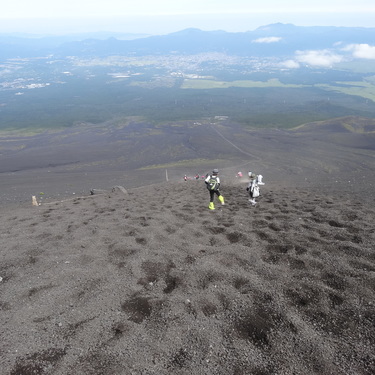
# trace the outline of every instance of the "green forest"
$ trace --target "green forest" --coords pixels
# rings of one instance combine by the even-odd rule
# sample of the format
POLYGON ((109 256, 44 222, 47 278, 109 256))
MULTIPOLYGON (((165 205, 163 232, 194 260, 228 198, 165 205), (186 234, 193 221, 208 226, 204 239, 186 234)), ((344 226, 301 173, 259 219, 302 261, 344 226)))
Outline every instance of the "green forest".
POLYGON ((188 74, 172 74, 170 68, 153 65, 133 64, 120 70, 117 66, 92 64, 84 66, 70 65, 66 62, 47 65, 42 62, 23 62, 14 72, 13 76, 2 76, 3 87, 0 91, 0 130, 33 128, 38 129, 70 127, 80 123, 91 123, 96 124, 134 116, 151 123, 158 123, 189 120, 197 121, 218 116, 226 116, 232 121, 251 127, 291 128, 307 122, 324 120, 335 117, 352 115, 375 118, 375 80, 373 74, 350 69, 334 70, 300 69, 293 71, 245 71, 239 66, 230 68, 215 66, 202 68, 197 76, 191 68, 188 74))

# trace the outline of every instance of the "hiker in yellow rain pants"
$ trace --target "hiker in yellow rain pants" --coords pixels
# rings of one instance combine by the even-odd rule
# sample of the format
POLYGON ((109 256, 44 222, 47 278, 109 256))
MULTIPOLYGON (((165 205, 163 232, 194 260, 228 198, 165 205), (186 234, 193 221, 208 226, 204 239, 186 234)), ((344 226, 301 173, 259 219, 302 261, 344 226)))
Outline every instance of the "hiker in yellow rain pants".
POLYGON ((210 198, 209 209, 213 210, 215 209, 214 202, 214 196, 215 194, 219 197, 218 198, 222 205, 224 205, 224 198, 221 194, 219 190, 220 186, 220 180, 218 175, 219 173, 218 169, 213 169, 212 174, 207 176, 205 180, 205 182, 210 194, 210 198))

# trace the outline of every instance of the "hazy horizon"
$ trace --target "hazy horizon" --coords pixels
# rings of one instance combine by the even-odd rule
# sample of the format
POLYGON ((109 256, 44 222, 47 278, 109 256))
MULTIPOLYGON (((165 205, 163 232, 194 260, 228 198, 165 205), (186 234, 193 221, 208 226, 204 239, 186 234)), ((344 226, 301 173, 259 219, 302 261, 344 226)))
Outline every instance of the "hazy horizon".
POLYGON ((136 33, 156 35, 169 33, 192 27, 204 30, 223 30, 229 32, 239 32, 250 31, 262 26, 275 23, 289 23, 299 26, 318 26, 375 27, 375 7, 372 0, 359 0, 353 5, 346 4, 336 0, 327 1, 319 0, 311 4, 293 0, 286 1, 281 5, 277 0, 267 0, 257 4, 251 4, 245 0, 234 0, 229 3, 223 0, 209 1, 202 2, 197 0, 183 1, 178 2, 167 0, 158 1, 144 0, 129 4, 116 0, 108 0, 104 3, 97 0, 92 1, 82 0, 78 2, 70 0, 52 4, 45 0, 37 0, 30 2, 23 0, 15 0, 3 5, 0 17, 0 33, 21 33, 59 35, 92 32, 136 33))

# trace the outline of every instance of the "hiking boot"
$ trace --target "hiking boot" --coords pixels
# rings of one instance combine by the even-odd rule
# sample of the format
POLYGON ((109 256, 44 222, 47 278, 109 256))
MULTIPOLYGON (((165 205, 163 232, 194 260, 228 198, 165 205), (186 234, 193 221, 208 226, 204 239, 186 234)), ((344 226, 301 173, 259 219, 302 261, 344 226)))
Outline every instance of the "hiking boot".
POLYGON ((210 202, 208 208, 212 210, 215 210, 214 203, 212 202, 210 202))
POLYGON ((225 205, 224 198, 221 194, 218 198, 222 205, 225 205))

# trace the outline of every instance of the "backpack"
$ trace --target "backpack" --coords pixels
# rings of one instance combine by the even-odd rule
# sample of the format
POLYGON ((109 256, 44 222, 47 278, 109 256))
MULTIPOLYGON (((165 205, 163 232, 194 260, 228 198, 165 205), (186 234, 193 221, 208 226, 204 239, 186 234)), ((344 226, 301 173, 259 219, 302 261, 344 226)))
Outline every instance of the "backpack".
POLYGON ((248 189, 249 189, 249 191, 251 198, 255 198, 260 196, 260 192, 259 187, 254 179, 251 183, 251 184, 248 189))
POLYGON ((217 190, 219 186, 216 176, 210 176, 210 179, 208 180, 207 187, 208 190, 213 190, 213 191, 217 190))
POLYGON ((260 193, 258 185, 255 185, 252 192, 252 198, 255 198, 260 196, 260 193))

